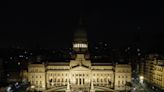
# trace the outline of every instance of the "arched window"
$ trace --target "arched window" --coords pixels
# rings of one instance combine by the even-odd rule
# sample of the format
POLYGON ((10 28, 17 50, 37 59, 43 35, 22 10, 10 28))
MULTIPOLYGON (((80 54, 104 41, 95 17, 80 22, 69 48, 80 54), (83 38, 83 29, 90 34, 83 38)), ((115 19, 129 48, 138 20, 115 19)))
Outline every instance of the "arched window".
POLYGON ((101 82, 103 82, 103 79, 101 79, 101 82))

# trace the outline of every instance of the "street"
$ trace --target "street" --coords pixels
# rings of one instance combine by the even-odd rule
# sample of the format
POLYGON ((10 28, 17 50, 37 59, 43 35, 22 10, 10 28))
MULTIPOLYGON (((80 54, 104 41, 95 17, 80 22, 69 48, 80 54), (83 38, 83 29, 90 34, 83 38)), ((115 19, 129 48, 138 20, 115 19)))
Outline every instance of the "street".
POLYGON ((133 88, 132 86, 132 91, 130 92, 156 92, 151 89, 152 88, 147 87, 145 83, 141 83, 137 80, 133 80, 132 82, 133 88))

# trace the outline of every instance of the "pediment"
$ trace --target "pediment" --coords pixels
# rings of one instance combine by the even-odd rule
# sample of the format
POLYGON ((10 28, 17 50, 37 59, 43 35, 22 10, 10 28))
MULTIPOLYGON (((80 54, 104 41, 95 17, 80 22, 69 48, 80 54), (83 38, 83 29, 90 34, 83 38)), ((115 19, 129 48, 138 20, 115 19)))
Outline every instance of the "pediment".
POLYGON ((92 70, 88 68, 83 66, 77 66, 71 69, 73 71, 88 71, 92 70))

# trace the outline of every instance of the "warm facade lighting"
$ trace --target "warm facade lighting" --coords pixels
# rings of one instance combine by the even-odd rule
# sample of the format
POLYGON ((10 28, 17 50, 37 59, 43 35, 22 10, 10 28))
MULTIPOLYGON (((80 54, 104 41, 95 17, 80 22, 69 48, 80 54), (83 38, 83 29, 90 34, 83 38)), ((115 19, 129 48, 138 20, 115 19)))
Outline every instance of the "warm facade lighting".
POLYGON ((73 48, 88 48, 87 44, 81 43, 76 43, 78 44, 73 44, 73 48))

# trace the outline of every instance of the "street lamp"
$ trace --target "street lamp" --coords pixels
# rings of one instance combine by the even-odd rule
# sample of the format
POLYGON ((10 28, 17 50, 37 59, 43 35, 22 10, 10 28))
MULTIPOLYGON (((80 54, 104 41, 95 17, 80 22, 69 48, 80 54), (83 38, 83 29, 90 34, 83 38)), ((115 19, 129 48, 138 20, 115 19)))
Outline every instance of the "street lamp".
POLYGON ((31 88, 33 92, 35 91, 35 86, 33 85, 32 84, 31 88))
POLYGON ((140 83, 143 83, 144 77, 142 76, 140 76, 140 83))

